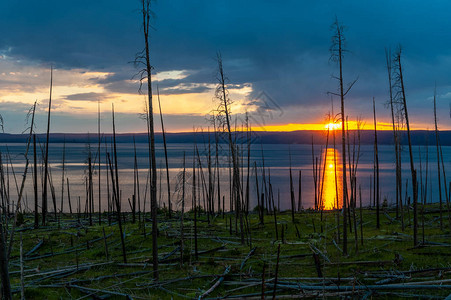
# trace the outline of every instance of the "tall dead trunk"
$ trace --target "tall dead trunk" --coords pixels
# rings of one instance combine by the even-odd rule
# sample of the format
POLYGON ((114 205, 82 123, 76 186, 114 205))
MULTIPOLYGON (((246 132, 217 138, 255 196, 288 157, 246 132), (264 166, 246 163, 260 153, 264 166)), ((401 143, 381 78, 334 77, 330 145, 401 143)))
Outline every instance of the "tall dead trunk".
POLYGON ((399 159, 398 153, 399 149, 398 148, 398 136, 397 129, 395 125, 395 115, 393 99, 392 78, 392 72, 391 55, 390 51, 386 49, 385 51, 386 59, 386 64, 388 76, 389 90, 389 99, 391 115, 392 123, 392 127, 394 142, 395 151, 396 181, 395 185, 396 187, 396 218, 400 217, 399 216, 400 196, 399 183, 398 185, 399 179, 399 166, 398 157, 399 159))
POLYGON ((91 153, 89 149, 88 164, 88 203, 89 223, 91 227, 93 224, 92 220, 93 208, 92 188, 92 182, 93 184, 92 177, 92 164, 91 153))
POLYGON ((347 199, 347 191, 346 168, 346 142, 345 127, 344 92, 343 85, 342 62, 343 57, 342 52, 342 28, 337 24, 337 29, 336 33, 338 37, 338 42, 339 44, 338 48, 339 54, 339 81, 340 91, 341 109, 342 131, 342 169, 343 179, 342 183, 343 189, 343 254, 347 256, 347 209, 346 205, 347 199))
MULTIPOLYGON (((221 187, 220 174, 219 153, 219 136, 218 131, 216 127, 216 123, 214 118, 213 121, 214 126, 215 142, 215 150, 216 168, 217 184, 217 188, 218 214, 221 210, 221 187)), ((223 204, 222 209, 222 215, 224 219, 224 211, 225 209, 223 204)))
MULTIPOLYGON (((12 227, 10 231, 10 239, 7 253, 6 254, 6 261, 8 262, 10 257, 14 240, 15 230, 17 223, 18 214, 20 210, 21 206, 21 202, 23 195, 24 188, 28 170, 29 163, 28 154, 32 137, 33 130, 34 124, 34 117, 35 115, 36 101, 32 109, 32 118, 29 135, 28 134, 26 150, 24 156, 26 161, 21 183, 20 190, 18 188, 18 197, 16 205, 14 209, 14 215, 13 220, 12 227)), ((17 188, 17 181, 16 186, 17 188)), ((6 237, 5 240, 6 243, 6 237)))
POLYGON ((182 184, 182 199, 181 208, 180 237, 180 260, 181 258, 180 264, 183 265, 183 261, 184 243, 184 216, 185 196, 185 178, 186 174, 185 161, 185 151, 183 154, 183 165, 182 184))
MULTIPOLYGON (((250 167, 251 147, 251 130, 250 128, 248 115, 246 112, 246 119, 247 139, 247 164, 246 185, 246 196, 245 194, 246 202, 246 218, 248 217, 250 202, 250 167)), ((248 225, 249 230, 250 232, 250 228, 248 225)))
POLYGON ((5 229, 3 226, 3 221, 0 221, 0 275, 2 288, 1 291, 2 295, 2 299, 8 300, 12 299, 12 293, 11 289, 9 272, 8 267, 7 249, 5 233, 5 229))
POLYGON ((50 82, 49 101, 48 114, 47 121, 46 144, 45 148, 44 165, 44 174, 43 178, 44 182, 43 184, 42 205, 42 224, 44 225, 46 224, 47 204, 47 190, 48 168, 48 159, 49 137, 50 126, 51 104, 52 97, 53 75, 53 67, 51 67, 50 82))
POLYGON ((318 208, 318 198, 317 191, 318 193, 317 184, 317 170, 315 162, 315 154, 314 149, 313 134, 312 137, 312 143, 311 141, 312 149, 312 170, 313 174, 314 192, 314 209, 317 210, 318 208))
POLYGON ((223 67, 222 58, 219 52, 217 56, 218 68, 218 85, 216 93, 218 98, 221 101, 219 111, 225 116, 225 124, 227 129, 227 133, 229 145, 231 151, 233 168, 233 194, 235 198, 236 207, 235 207, 239 218, 240 226, 240 238, 241 244, 244 244, 244 236, 243 219, 241 205, 241 188, 238 159, 238 153, 237 155, 235 144, 232 135, 230 116, 230 108, 231 102, 228 96, 226 78, 223 67))
POLYGON ((72 216, 72 207, 71 202, 70 191, 69 178, 66 178, 67 186, 67 191, 68 201, 69 211, 72 216))
POLYGON ((298 191, 298 211, 301 212, 302 208, 302 170, 299 170, 299 174, 298 191))
POLYGON ((435 132, 436 144, 437 162, 437 166, 438 186, 439 197, 440 213, 440 227, 442 231, 443 229, 443 212, 442 214, 443 206, 442 194, 441 181, 441 170, 440 163, 439 144, 438 127, 437 123, 436 110, 436 90, 434 90, 434 96, 433 100, 434 106, 434 120, 435 132))
POLYGON ((121 210, 121 195, 119 187, 118 164, 117 158, 116 137, 115 123, 114 112, 114 105, 112 108, 113 132, 113 146, 114 164, 115 168, 114 169, 114 174, 111 166, 111 162, 108 155, 108 157, 110 164, 111 178, 112 182, 113 190, 114 191, 113 196, 115 200, 118 226, 120 234, 122 250, 122 254, 124 263, 127 263, 126 249, 125 244, 125 239, 123 231, 122 223, 121 210))
POLYGON ((293 184, 292 170, 291 161, 291 151, 289 148, 289 159, 290 167, 289 165, 290 183, 290 188, 291 206, 291 214, 292 222, 295 223, 295 198, 293 184))
POLYGON ((375 186, 376 211, 376 225, 377 229, 380 229, 380 202, 379 181, 379 160, 378 151, 377 130, 377 123, 376 118, 375 103, 375 99, 373 96, 373 110, 374 132, 374 148, 375 166, 375 170, 376 174, 375 181, 376 185, 375 186))
POLYGON ((195 157, 196 151, 194 151, 193 154, 193 173, 192 198, 192 202, 194 217, 194 229, 195 249, 195 259, 198 260, 198 249, 197 230, 197 210, 196 191, 196 170, 195 161, 196 161, 195 157))
POLYGON ((101 225, 102 214, 101 207, 101 137, 100 130, 101 132, 100 113, 100 101, 99 99, 98 106, 98 149, 97 153, 98 157, 98 209, 99 225, 101 225))
MULTIPOLYGON (((65 155, 66 151, 65 150, 66 146, 65 137, 64 138, 63 146, 62 163, 62 171, 61 186, 61 190, 60 215, 63 213, 64 207, 64 195, 65 177, 65 155)), ((60 217, 59 219, 61 219, 60 217)))
POLYGON ((35 229, 39 227, 39 222, 38 201, 38 184, 37 179, 38 175, 37 166, 37 155, 36 150, 37 152, 36 145, 36 134, 33 134, 33 148, 34 168, 34 227, 35 229))
POLYGON ((143 73, 147 82, 148 111, 147 112, 148 117, 149 139, 149 162, 151 170, 151 179, 150 190, 152 229, 152 260, 154 273, 153 273, 155 281, 159 279, 158 262, 158 243, 157 239, 158 235, 157 208, 157 179, 156 156, 154 122, 153 113, 152 90, 152 75, 151 73, 152 67, 150 63, 150 32, 151 24, 150 26, 151 9, 150 11, 151 4, 151 0, 142 0, 142 16, 143 34, 145 46, 143 58, 144 60, 145 68, 143 73))
POLYGON ((416 172, 413 159, 412 148, 412 144, 410 132, 410 126, 408 114, 407 103, 405 92, 403 77, 401 59, 401 47, 395 58, 397 62, 398 72, 398 76, 400 88, 402 104, 403 108, 404 116, 406 124, 408 141, 409 147, 410 165, 411 173, 412 184, 413 194, 413 216, 414 222, 413 226, 414 244, 415 247, 418 244, 417 231, 418 224, 417 219, 417 202, 418 196, 417 198, 418 192, 417 185, 416 172))
POLYGON ((166 176, 167 184, 168 202, 168 206, 169 218, 171 218, 172 214, 172 207, 170 187, 169 164, 168 166, 168 155, 166 139, 166 133, 164 128, 164 124, 161 106, 159 89, 157 85, 157 94, 160 116, 161 125, 162 129, 162 133, 164 149, 165 156, 166 176))

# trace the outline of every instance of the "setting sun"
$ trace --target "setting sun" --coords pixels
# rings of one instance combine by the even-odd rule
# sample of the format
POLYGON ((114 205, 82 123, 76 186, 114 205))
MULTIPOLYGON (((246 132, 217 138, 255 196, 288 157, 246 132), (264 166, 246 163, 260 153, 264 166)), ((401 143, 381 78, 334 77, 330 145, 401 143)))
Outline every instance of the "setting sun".
POLYGON ((341 128, 341 122, 339 123, 329 123, 324 125, 325 129, 332 130, 336 130, 341 128))

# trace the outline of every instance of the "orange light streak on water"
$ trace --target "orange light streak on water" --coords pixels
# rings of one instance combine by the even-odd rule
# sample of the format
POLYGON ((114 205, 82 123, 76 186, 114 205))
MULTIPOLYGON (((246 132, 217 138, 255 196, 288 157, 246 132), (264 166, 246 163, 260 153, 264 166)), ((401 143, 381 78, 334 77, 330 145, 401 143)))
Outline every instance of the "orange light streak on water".
POLYGON ((339 208, 341 208, 342 204, 342 171, 340 163, 340 156, 337 150, 332 148, 329 148, 323 152, 323 159, 325 159, 325 168, 322 175, 323 176, 322 193, 322 205, 325 210, 329 210, 339 208))

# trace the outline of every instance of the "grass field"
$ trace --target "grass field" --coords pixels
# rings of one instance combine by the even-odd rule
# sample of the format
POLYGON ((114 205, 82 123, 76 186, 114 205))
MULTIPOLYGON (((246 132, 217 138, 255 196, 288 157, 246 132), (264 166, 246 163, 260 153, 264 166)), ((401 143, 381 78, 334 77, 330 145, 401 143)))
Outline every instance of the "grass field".
POLYGON ((375 209, 363 208, 363 239, 357 210, 357 250, 354 231, 348 233, 348 256, 342 254, 342 241, 337 240, 337 212, 324 212, 321 221, 321 213, 309 210, 295 214, 296 223, 292 223, 290 212, 277 213, 277 240, 273 214, 265 215, 264 225, 260 224, 257 213, 249 214, 250 234, 246 235, 246 243, 241 245, 239 235, 235 231, 235 214, 216 215, 209 224, 204 213, 198 221, 198 260, 195 255, 193 212, 185 213, 183 261, 180 249, 180 214, 175 214, 170 220, 164 211, 159 212, 159 251, 160 281, 154 282, 151 258, 151 221, 131 223, 131 214, 124 214, 127 263, 123 262, 119 232, 114 220, 108 226, 107 217, 103 215, 103 225, 90 226, 83 214, 79 222, 76 215, 63 215, 60 222, 50 222, 48 226, 34 229, 32 215, 25 215, 22 224, 18 227, 9 265, 9 269, 15 298, 20 298, 22 273, 26 299, 132 299, 233 298, 246 297, 260 299, 263 291, 268 298, 272 298, 276 287, 276 298, 354 297, 359 298, 443 298, 451 294, 451 248, 448 215, 443 213, 443 230, 440 230, 438 205, 427 205, 425 209, 424 218, 425 230, 423 243, 421 209, 419 216, 419 233, 421 245, 414 248, 411 225, 412 212, 404 211, 405 230, 401 231, 401 223, 393 210, 384 209, 381 215, 381 229, 376 229, 375 209), (23 239, 23 271, 21 273, 20 239, 23 239))

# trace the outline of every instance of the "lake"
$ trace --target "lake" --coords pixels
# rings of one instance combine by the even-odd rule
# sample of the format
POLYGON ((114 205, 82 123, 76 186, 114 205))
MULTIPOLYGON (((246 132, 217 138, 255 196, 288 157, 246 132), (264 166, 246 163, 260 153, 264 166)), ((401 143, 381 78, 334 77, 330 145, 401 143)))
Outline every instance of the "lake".
MULTIPOLYGON (((262 193, 262 177, 263 153, 266 179, 270 177, 276 206, 279 202, 281 210, 290 208, 290 182, 289 178, 290 154, 296 203, 298 203, 299 171, 302 171, 301 189, 302 205, 305 209, 314 206, 315 193, 312 163, 312 145, 259 144, 251 146, 250 201, 252 208, 257 204, 257 196, 254 164, 257 166, 259 188, 262 193)), ((330 148, 326 151, 324 146, 314 145, 314 151, 320 167, 326 171, 321 171, 318 192, 322 194, 325 208, 333 208, 336 204, 336 196, 341 199, 341 146, 336 149, 330 148), (337 173, 338 187, 334 182, 337 173)), ((88 144, 72 143, 65 145, 65 175, 69 180, 72 206, 75 212, 79 196, 83 211, 86 200, 85 182, 89 149, 88 144)), ((168 147, 168 155, 172 197, 174 209, 180 207, 181 191, 180 173, 182 169, 183 153, 186 153, 186 206, 191 208, 191 180, 194 148, 192 144, 178 144, 170 143, 168 147)), ((26 144, 0 144, 0 150, 3 156, 4 173, 8 169, 9 194, 12 200, 16 202, 25 163, 24 155, 26 144), (11 163, 7 158, 7 153, 11 154, 11 163), (16 180, 12 174, 14 168, 16 180)), ((426 152, 428 152, 427 202, 438 202, 437 160, 435 146, 413 146, 413 153, 419 181, 420 181, 420 158, 422 166, 422 182, 425 183, 426 169, 426 152)), ((122 143, 117 145, 120 189, 122 193, 122 206, 124 211, 130 209, 127 199, 132 197, 134 186, 134 144, 122 143)), ((379 148, 380 187, 381 202, 385 199, 391 204, 395 202, 395 167, 394 146, 382 144, 379 148)), ((363 205, 369 205, 372 196, 373 156, 373 145, 362 145, 357 172, 357 185, 361 187, 363 205)), ((49 163, 58 209, 61 205, 62 166, 63 144, 54 143, 49 146, 49 163)), ((145 204, 145 210, 149 212, 148 162, 148 145, 140 142, 136 147, 139 177, 139 189, 141 202, 145 204)), ((230 192, 228 148, 227 144, 220 144, 219 154, 220 190, 225 199, 225 205, 228 210, 230 192)), ((157 182, 158 200, 161 206, 165 206, 167 201, 166 173, 163 144, 157 144, 157 157, 158 177, 157 182)), ((408 147, 403 145, 402 160, 403 199, 405 197, 407 180, 407 198, 412 194, 408 147)), ((105 144, 101 146, 101 200, 102 210, 106 210, 108 193, 107 188, 107 170, 105 162, 105 144)), ((30 166, 25 186, 24 203, 25 207, 28 211, 33 208, 33 191, 32 172, 33 154, 30 148, 29 158, 30 166)), ((98 191, 97 144, 91 144, 92 159, 95 166, 95 172, 93 176, 95 209, 98 209, 98 191)), ((208 146, 199 143, 199 154, 206 184, 208 185, 207 161, 208 155, 208 146)), ((443 148, 444 163, 448 182, 451 163, 451 147, 447 146, 443 148)), ((247 146, 243 144, 241 159, 242 174, 245 187, 247 162, 247 146)), ((64 186, 63 210, 68 212, 67 193, 67 186, 64 186)), ((42 191, 41 174, 38 175, 39 202, 42 191)), ((54 211, 50 189, 48 198, 49 210, 54 211)), ((212 144, 211 151, 214 168, 215 158, 215 148, 212 144)), ((441 173, 443 198, 445 199, 445 187, 441 173)), ((38 150, 38 157, 42 157, 42 151, 38 150)), ((213 199, 217 199, 217 190, 213 199)), ((42 160, 38 158, 40 165, 42 160)))

